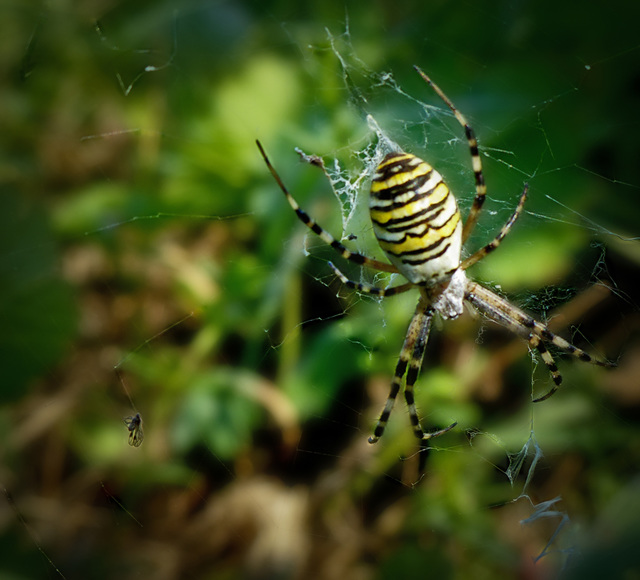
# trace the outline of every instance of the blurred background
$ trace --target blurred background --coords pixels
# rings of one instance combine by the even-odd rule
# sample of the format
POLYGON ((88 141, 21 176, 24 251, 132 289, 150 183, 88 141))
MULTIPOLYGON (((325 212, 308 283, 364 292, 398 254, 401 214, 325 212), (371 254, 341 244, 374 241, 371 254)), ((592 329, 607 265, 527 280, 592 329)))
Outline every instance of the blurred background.
POLYGON ((638 266, 640 50, 637 5, 616 0, 604 6, 575 2, 302 2, 1 1, 0 264, 0 577, 10 579, 407 578, 640 578, 637 548, 640 537, 640 387, 638 266), (550 374, 522 341, 471 316, 434 327, 416 397, 424 425, 434 429, 458 420, 458 427, 420 450, 413 439, 403 401, 399 401, 384 437, 373 447, 366 442, 383 403, 417 296, 412 293, 379 302, 341 287, 326 262, 333 260, 354 279, 387 284, 389 280, 344 263, 298 222, 260 156, 254 141, 259 138, 288 187, 317 220, 352 248, 379 258, 364 209, 377 138, 365 116, 372 115, 387 138, 436 166, 456 194, 464 214, 473 199, 473 178, 465 135, 445 106, 414 71, 413 64, 428 72, 469 119, 478 134, 490 197, 468 249, 487 243, 511 214, 526 181, 531 187, 525 213, 499 251, 474 267, 471 273, 591 353, 620 363, 612 371, 558 356, 565 381, 557 395, 535 406, 530 400, 551 388, 550 374), (321 171, 300 161, 293 148, 322 156, 335 179, 336 198, 321 171), (125 417, 142 415, 144 442, 130 447, 125 417))

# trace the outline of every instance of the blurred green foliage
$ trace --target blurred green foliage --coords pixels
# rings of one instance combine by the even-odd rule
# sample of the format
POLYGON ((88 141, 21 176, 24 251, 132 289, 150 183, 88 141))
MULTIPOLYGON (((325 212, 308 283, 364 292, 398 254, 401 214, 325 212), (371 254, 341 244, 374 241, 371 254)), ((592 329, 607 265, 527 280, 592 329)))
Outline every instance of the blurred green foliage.
POLYGON ((0 99, 0 321, 1 329, 0 483, 6 491, 0 510, 0 576, 22 578, 53 576, 98 578, 400 578, 427 573, 441 578, 547 577, 552 574, 589 578, 588 561, 622 574, 638 569, 633 550, 619 550, 637 537, 637 519, 610 521, 623 498, 637 491, 638 440, 637 311, 638 144, 634 113, 638 106, 637 8, 617 1, 606 6, 547 2, 484 5, 471 3, 231 2, 39 3, 1 3, 0 67, 5 80, 0 99), (384 400, 416 296, 400 296, 381 303, 338 287, 326 262, 337 258, 296 221, 254 146, 259 138, 290 189, 307 210, 335 235, 356 236, 349 246, 380 258, 364 216, 341 224, 342 210, 320 170, 299 162, 294 146, 340 164, 352 180, 362 174, 375 137, 364 116, 371 113, 387 136, 440 169, 466 212, 474 195, 464 132, 411 67, 423 67, 470 119, 479 137, 490 197, 469 247, 474 249, 492 238, 511 213, 526 180, 532 185, 526 213, 500 250, 473 268, 473 275, 516 296, 516 301, 545 319, 562 302, 569 302, 558 330, 585 321, 570 337, 595 353, 623 354, 620 369, 608 373, 588 365, 561 363, 566 388, 542 405, 531 406, 530 393, 548 389, 548 372, 526 355, 526 347, 468 317, 434 329, 416 396, 426 426, 460 423, 456 430, 418 451, 400 402, 383 440, 369 448, 365 441, 384 400), (549 510, 527 526, 535 505, 559 496, 570 521, 535 565, 563 518, 549 510), (140 449, 129 448, 123 418, 134 411, 143 416, 146 439, 140 449), (611 279, 613 299, 582 291, 590 284, 611 279), (601 529, 613 529, 620 544, 589 544, 601 529), (545 456, 530 472, 535 450, 545 456), (570 557, 582 545, 589 554, 570 557))

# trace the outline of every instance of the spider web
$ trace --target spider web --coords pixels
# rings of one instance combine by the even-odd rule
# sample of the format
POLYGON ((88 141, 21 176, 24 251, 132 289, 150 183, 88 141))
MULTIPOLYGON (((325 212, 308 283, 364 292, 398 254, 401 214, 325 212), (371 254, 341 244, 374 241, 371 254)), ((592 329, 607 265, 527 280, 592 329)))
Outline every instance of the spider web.
MULTIPOLYGON (((442 502, 437 487, 453 487, 484 463, 514 490, 500 500, 528 507, 515 520, 530 528, 552 518, 555 526, 535 552, 538 559, 554 552, 569 554, 573 545, 559 545, 574 521, 555 492, 534 499, 549 432, 563 419, 526 406, 509 423, 480 420, 471 407, 452 398, 460 380, 435 363, 448 329, 435 329, 430 346, 437 347, 417 386, 430 394, 419 406, 426 423, 458 420, 469 441, 440 439, 416 452, 401 404, 395 409, 393 424, 377 448, 365 445, 378 404, 365 411, 364 395, 348 395, 332 372, 336 343, 353 355, 354 366, 371 374, 366 393, 385 393, 415 296, 378 301, 339 289, 333 312, 298 313, 301 296, 313 292, 305 278, 336 291, 318 240, 306 232, 283 241, 294 218, 284 210, 273 183, 256 188, 242 173, 264 180, 265 167, 232 155, 240 140, 254 141, 256 130, 225 119, 157 131, 147 114, 163 115, 153 91, 169 73, 175 83, 190 86, 193 62, 185 62, 180 13, 169 11, 160 42, 138 40, 140 21, 130 20, 135 41, 105 17, 87 25, 85 32, 100 49, 91 70, 110 80, 129 107, 125 123, 111 123, 109 106, 100 110, 100 121, 81 134, 82 165, 92 159, 99 176, 67 210, 53 210, 56 236, 41 224, 2 256, 7 270, 25 274, 27 290, 48 276, 47 255, 62 245, 65 264, 57 267, 79 292, 83 344, 59 346, 55 353, 72 352, 60 369, 44 365, 35 388, 0 423, 9 448, 0 478, 6 500, 1 531, 17 522, 18 536, 40 554, 48 576, 68 578, 85 565, 77 538, 88 553, 119 562, 118 577, 149 576, 172 578, 191 573, 179 558, 187 552, 195 567, 245 556, 252 574, 265 562, 286 562, 291 552, 310 554, 309 544, 320 544, 334 555, 341 548, 377 551, 380 539, 395 538, 395 518, 412 500, 422 518, 442 502), (151 171, 157 149, 169 145, 159 174, 180 175, 163 192, 162 204, 151 194, 137 191, 138 179, 114 171, 135 143, 148 155, 142 172, 151 171), (306 368, 291 361, 303 359, 298 334, 320 327, 319 340, 304 342, 320 359, 329 394, 302 400, 306 368), (141 411, 146 435, 141 448, 129 448, 123 418, 141 411), (367 514, 377 512, 361 490, 381 487, 392 498, 380 519, 367 514), (331 533, 305 528, 306 517, 319 512, 331 533), (203 169, 214 176, 197 187, 183 175, 203 169), (305 271, 300 247, 324 268, 305 271), (18 464, 39 456, 29 482, 18 464), (214 216, 206 208, 223 196, 231 200, 214 216), (233 204, 242 190, 257 191, 249 204, 233 204), (217 352, 206 372, 190 374, 212 352, 217 352), (253 246, 253 223, 258 221, 264 249, 253 246), (348 527, 335 514, 334 501, 342 501, 348 527), (105 534, 110 553, 102 553, 93 543, 105 534), (120 249, 121 262, 111 264, 107 247, 120 249), (270 465, 260 462, 276 447, 281 455, 270 465), (171 231, 148 238, 143 233, 168 225, 171 231), (233 164, 213 146, 223 140, 233 164), (119 192, 116 186, 120 179, 137 184, 119 192), (275 366, 281 376, 301 375, 298 383, 276 377, 275 366), (278 261, 263 260, 275 246, 278 261), (278 323, 282 299, 290 306, 278 323), (223 307, 210 306, 222 292, 223 307), (245 242, 252 252, 233 251, 245 242), (243 340, 253 345, 237 355, 243 340), (304 267, 304 277, 290 274, 304 267), (249 530, 260 529, 254 542, 249 530), (342 410, 328 415, 327 406, 342 410)), ((369 67, 358 56, 349 30, 312 47, 295 42, 309 65, 329 54, 355 129, 347 145, 325 144, 322 150, 341 220, 329 228, 353 249, 381 258, 366 216, 368 182, 379 160, 388 150, 405 149, 426 157, 447 176, 465 214, 473 198, 468 149, 461 127, 427 87, 369 67)), ((481 137, 481 155, 496 180, 471 246, 491 238, 513 210, 524 181, 565 170, 560 161, 545 166, 553 147, 544 148, 532 168, 519 158, 516 146, 482 144, 485 136, 503 135, 511 122, 485 126, 470 118, 481 137)), ((538 186, 548 205, 528 207, 522 226, 525 241, 538 224, 571 223, 579 232, 626 241, 634 238, 601 225, 599 219, 545 186, 538 186)), ((266 78, 294 82, 267 58, 244 87, 226 86, 230 95, 210 108, 244 100, 245 111, 254 110, 257 93, 281 125, 290 111, 268 102, 266 78)), ((518 293, 516 302, 553 321, 552 308, 579 295, 576 281, 518 293)), ((49 65, 37 47, 54 27, 42 17, 32 30, 22 55, 21 74, 37 83, 49 65)), ((607 270, 605 246, 601 243, 578 262, 585 281, 609 280, 619 300, 631 302, 607 270)), ((70 323, 62 308, 42 305, 34 294, 29 311, 37 321, 51 320, 59 330, 70 323)), ((552 143, 544 112, 565 94, 535 103, 534 116, 545 143, 552 143)), ((463 330, 480 353, 490 344, 489 329, 463 330)), ((549 382, 534 356, 527 376, 533 389, 549 382)), ((52 345, 30 338, 30 361, 45 359, 52 345)), ((315 154, 307 132, 285 128, 307 155, 315 154)), ((350 270, 367 282, 393 285, 395 276, 350 270)), ((482 276, 496 289, 505 278, 483 269, 482 276)), ((60 191, 79 187, 59 169, 60 191)), ((596 174, 596 180, 625 188, 637 186, 596 174)), ((472 98, 455 99, 463 113, 474 110, 472 98)), ((351 392, 363 393, 361 378, 349 377, 351 392)), ((437 513, 429 524, 440 531, 447 528, 437 513)), ((64 138, 53 147, 38 143, 46 152, 64 150, 64 138)), ((23 384, 8 365, 6 383, 23 384)), ((62 153, 49 167, 69 167, 62 153)), ((222 43, 203 54, 222 54, 228 45, 222 43)), ((52 300, 62 290, 50 283, 52 300)), ((236 7, 221 8, 237 18, 236 7)), ((594 177, 586 168, 568 167, 594 177)), ((278 168, 287 166, 278 152, 278 168)), ((275 130, 268 147, 276 148, 275 130)), ((25 214, 21 205, 10 216, 25 214)))
MULTIPOLYGON (((359 148, 350 147, 350 160, 356 159, 360 168, 349 171, 336 159, 325 165, 332 189, 342 208, 342 242, 369 256, 373 244, 358 232, 369 232, 370 228, 359 221, 367 202, 365 185, 369 183, 378 164, 386 153, 404 149, 381 126, 393 123, 405 132, 419 129, 422 135, 419 149, 440 151, 440 161, 454 170, 454 183, 466 178, 467 186, 458 191, 471 191, 468 146, 462 130, 444 104, 430 104, 406 92, 395 79, 392 72, 373 72, 354 55, 348 30, 338 40, 327 30, 331 50, 340 64, 341 74, 351 105, 366 121, 372 139, 359 148), (410 104, 419 114, 419 119, 407 118, 391 120, 383 111, 381 123, 371 111, 376 108, 374 101, 378 91, 391 93, 410 104), (368 96, 354 81, 355 76, 365 80, 368 96), (343 50, 349 53, 349 58, 342 55, 343 50)), ((502 445, 508 464, 503 472, 513 487, 521 486, 521 490, 512 501, 526 500, 531 507, 531 514, 520 521, 521 525, 530 526, 539 521, 548 519, 557 521, 557 525, 535 558, 536 562, 552 553, 561 556, 562 568, 566 567, 575 551, 575 546, 559 547, 563 542, 557 537, 572 523, 569 515, 557 507, 563 501, 561 496, 535 503, 526 493, 545 455, 536 438, 535 415, 532 408, 530 420, 531 431, 519 450, 509 451, 502 445)), ((628 242, 638 239, 613 232, 548 193, 544 197, 552 203, 551 211, 561 208, 564 212, 548 213, 526 209, 525 214, 532 220, 550 223, 559 222, 608 239, 612 237, 628 242)), ((519 306, 535 311, 547 323, 548 313, 577 295, 575 289, 563 287, 547 287, 540 294, 532 291, 519 297, 519 306)), ((517 155, 510 150, 481 147, 480 152, 484 163, 498 164, 509 174, 510 180, 534 181, 543 170, 543 152, 538 166, 529 171, 522 170, 517 162, 517 155)), ((617 293, 619 299, 627 299, 610 283, 611 275, 606 268, 606 253, 604 244, 596 244, 598 252, 589 272, 585 270, 583 274, 591 283, 617 293)), ((483 217, 507 216, 513 211, 518 198, 493 200, 489 183, 488 202, 483 217)), ((495 219, 491 219, 491 225, 478 224, 477 233, 472 239, 491 239, 496 232, 495 219)), ((549 103, 565 96, 559 95, 539 105, 538 120, 549 103)), ((537 379, 534 373, 538 363, 531 352, 533 367, 531 375, 532 393, 537 379)), ((472 193, 458 199, 464 209, 470 206, 472 193)), ((473 439, 482 433, 469 429, 473 439)), ((360 272, 361 279, 366 280, 367 272, 360 272)), ((377 274, 373 281, 386 278, 377 274)), ((500 289, 500 283, 492 283, 496 289, 500 289)), ((483 433, 494 441, 495 436, 483 433)), ((327 279, 317 278, 325 285, 327 279)), ((545 134, 545 143, 551 148, 545 134)), ((623 184, 634 189, 633 184, 623 184)), ((500 224, 507 220, 501 217, 500 224)), ((303 160, 310 156, 303 154, 303 160)))

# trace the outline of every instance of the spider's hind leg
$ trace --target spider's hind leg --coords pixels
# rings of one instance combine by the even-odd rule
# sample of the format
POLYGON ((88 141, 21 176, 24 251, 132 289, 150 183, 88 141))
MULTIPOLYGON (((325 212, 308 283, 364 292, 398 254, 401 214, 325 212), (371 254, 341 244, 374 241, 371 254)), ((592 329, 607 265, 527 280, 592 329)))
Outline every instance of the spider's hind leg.
POLYGON ((487 190, 484 177, 481 159, 479 154, 477 138, 474 131, 464 116, 455 106, 438 85, 435 84, 428 75, 423 72, 419 67, 413 66, 420 75, 433 89, 436 93, 450 109, 459 123, 464 129, 470 152, 475 181, 476 193, 473 203, 463 228, 462 238, 463 242, 467 240, 475 226, 486 197, 487 190))
MULTIPOLYGON (((259 140, 255 141, 262 157, 268 169, 283 193, 290 206, 294 211, 301 222, 305 224, 308 228, 320 237, 320 239, 335 250, 345 259, 357 264, 381 271, 395 273, 397 272, 396 267, 390 264, 373 259, 349 250, 339 241, 313 219, 307 212, 302 209, 287 188, 273 165, 270 161, 259 140)), ((322 160, 315 156, 307 156, 306 160, 313 165, 320 167, 327 176, 322 160)))

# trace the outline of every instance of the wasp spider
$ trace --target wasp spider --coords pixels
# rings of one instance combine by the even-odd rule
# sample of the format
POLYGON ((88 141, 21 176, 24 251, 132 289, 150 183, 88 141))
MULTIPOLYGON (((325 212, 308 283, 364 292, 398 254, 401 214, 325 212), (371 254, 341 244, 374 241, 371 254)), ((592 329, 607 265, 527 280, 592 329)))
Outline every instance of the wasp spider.
MULTIPOLYGON (((299 219, 346 260, 380 271, 400 274, 409 281, 386 289, 351 281, 330 262, 331 268, 345 285, 358 291, 380 297, 387 297, 415 289, 419 292, 418 304, 408 329, 396 368, 387 400, 369 442, 374 444, 382 436, 405 375, 404 394, 415 436, 422 441, 441 435, 454 427, 456 423, 436 431, 423 431, 414 402, 414 386, 420 370, 433 317, 436 312, 446 319, 454 319, 462 314, 465 301, 489 318, 527 340, 530 348, 538 351, 549 370, 554 384, 548 392, 533 401, 540 402, 551 396, 561 384, 562 378, 552 356, 545 346, 546 342, 581 360, 603 366, 613 366, 612 363, 597 360, 552 332, 544 325, 490 290, 467 278, 465 270, 498 247, 522 211, 527 196, 528 186, 524 187, 515 211, 493 240, 468 257, 461 260, 461 249, 475 225, 487 194, 477 142, 473 129, 440 88, 419 67, 414 68, 447 105, 464 129, 469 146, 475 181, 475 197, 467 219, 463 224, 456 200, 438 172, 422 159, 402 151, 388 153, 378 166, 372 181, 369 208, 375 236, 391 264, 372 259, 350 251, 301 209, 270 162, 261 144, 257 144, 267 166, 299 219)), ((323 168, 321 159, 313 155, 308 161, 323 168)))

